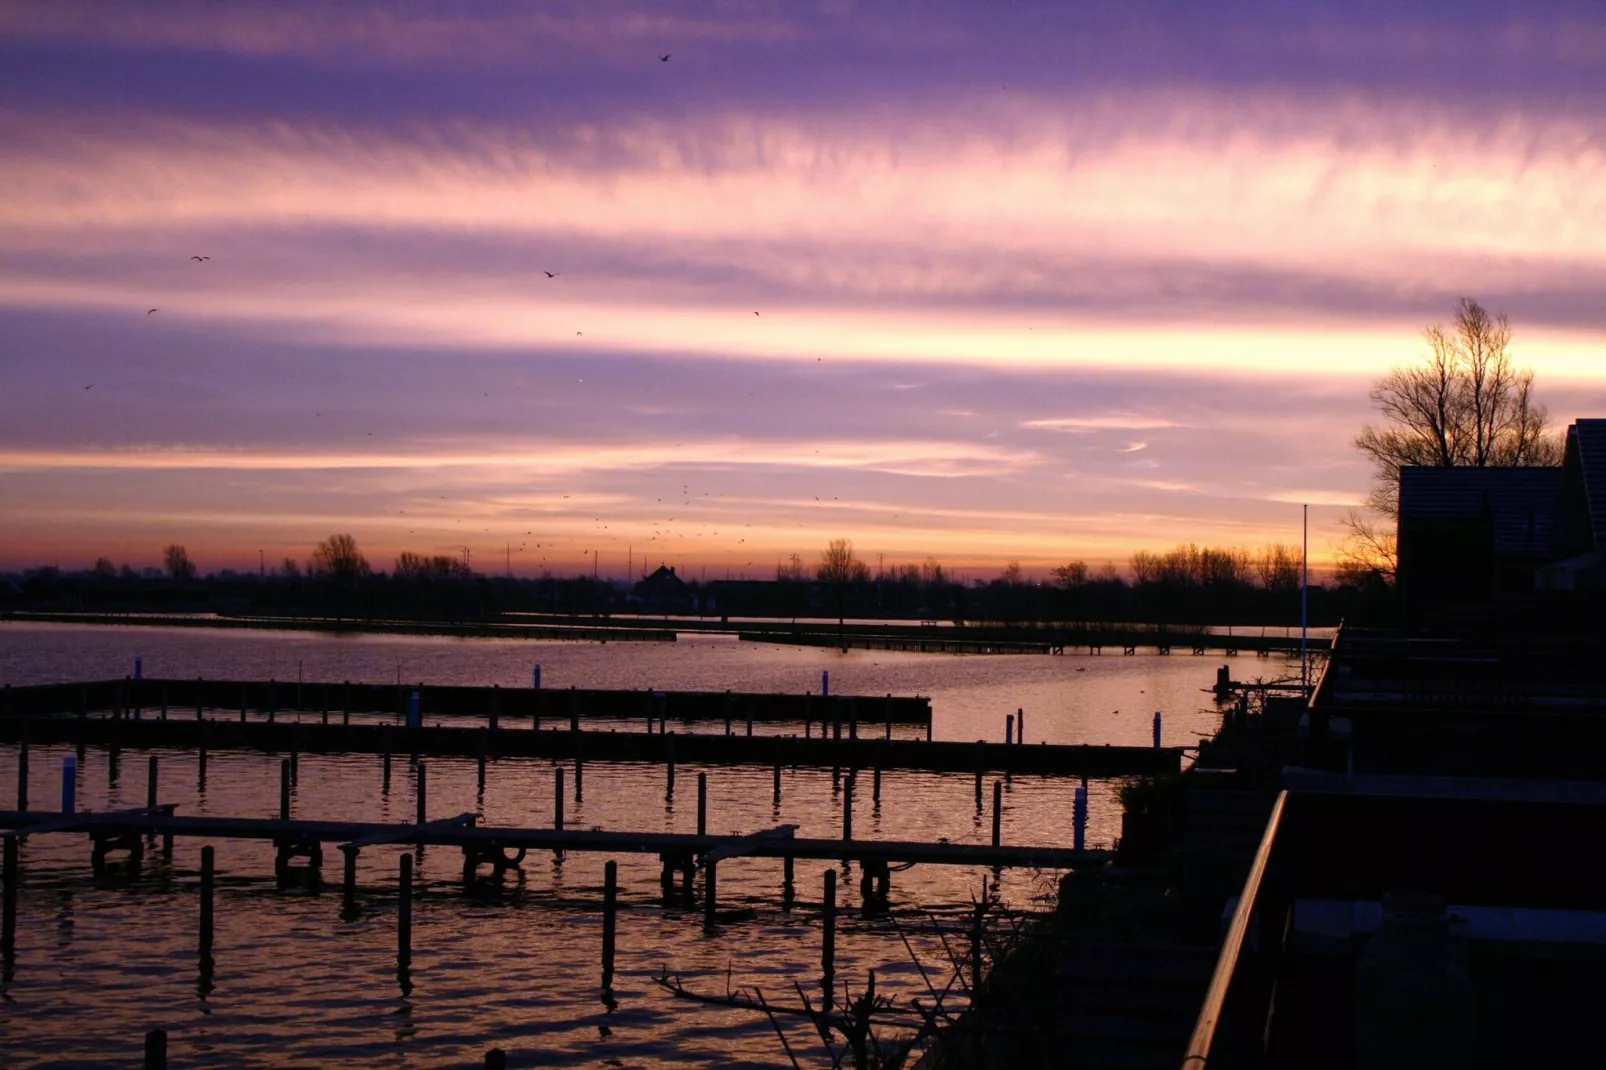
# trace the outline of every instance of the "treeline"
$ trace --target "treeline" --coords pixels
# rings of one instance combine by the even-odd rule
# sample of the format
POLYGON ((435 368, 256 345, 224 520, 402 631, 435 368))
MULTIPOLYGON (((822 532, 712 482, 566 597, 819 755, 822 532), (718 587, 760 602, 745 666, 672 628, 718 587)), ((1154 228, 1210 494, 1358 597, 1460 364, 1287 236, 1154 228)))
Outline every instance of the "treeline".
MULTIPOLYGON (((834 540, 814 563, 795 555, 778 565, 775 580, 689 582, 668 593, 640 594, 627 585, 585 576, 517 578, 479 574, 458 556, 402 553, 387 573, 374 570, 351 536, 333 536, 318 545, 304 564, 288 559, 273 569, 199 577, 183 547, 168 547, 163 571, 116 568, 104 559, 86 573, 69 574, 39 568, 0 586, 0 604, 26 608, 116 611, 154 610, 484 620, 509 612, 610 613, 686 613, 710 616, 839 617, 957 620, 1025 627, 1096 621, 1189 624, 1291 625, 1299 623, 1301 575, 1298 551, 1278 544, 1256 550, 1186 545, 1158 553, 1143 551, 1131 556, 1128 572, 1075 560, 1054 569, 1047 581, 1028 580, 1015 562, 990 579, 961 584, 935 559, 872 572, 845 540, 834 540)), ((1308 603, 1313 624, 1386 623, 1394 611, 1389 587, 1312 586, 1308 603)))

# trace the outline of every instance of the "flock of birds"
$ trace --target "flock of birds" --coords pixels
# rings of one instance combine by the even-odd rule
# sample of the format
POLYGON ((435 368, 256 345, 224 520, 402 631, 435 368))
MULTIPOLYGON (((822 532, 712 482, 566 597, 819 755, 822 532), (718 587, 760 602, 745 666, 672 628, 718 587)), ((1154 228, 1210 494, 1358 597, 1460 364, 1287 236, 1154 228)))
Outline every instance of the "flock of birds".
MULTIPOLYGON (((663 540, 666 544, 671 540, 688 538, 688 531, 673 528, 680 518, 673 516, 662 518, 652 518, 645 522, 652 524, 651 536, 644 541, 649 545, 663 540)), ((692 540, 718 536, 720 531, 707 524, 690 533, 692 540)), ((682 485, 683 506, 691 507, 694 501, 689 485, 682 485)), ((563 276, 563 272, 542 268, 542 273, 547 280, 555 280, 563 276)), ((561 543, 533 543, 534 548, 555 551, 561 543)), ((212 259, 210 255, 194 254, 188 259, 198 264, 208 262, 212 259)), ((609 531, 611 526, 597 517, 594 521, 596 531, 609 531)), ((791 514, 787 519, 795 520, 800 528, 806 525, 800 514, 791 514)), ((658 59, 662 64, 670 61, 672 53, 659 53, 658 59)), ((148 317, 160 311, 161 307, 151 307, 144 314, 148 317)), ((528 541, 519 543, 518 548, 521 552, 532 547, 528 541)), ((700 497, 717 499, 722 496, 704 492, 700 497)), ((745 536, 737 540, 736 547, 746 546, 745 536)), ((647 565, 649 559, 645 551, 642 556, 643 568, 647 565)), ((733 556, 740 551, 733 548, 727 552, 727 556, 733 556)), ((545 566, 547 558, 543 554, 538 564, 545 566)), ((745 567, 754 567, 756 560, 748 560, 745 567)), ((94 388, 94 383, 84 386, 85 392, 94 388)), ((576 330, 575 337, 584 337, 583 331, 576 330)), ((761 318, 760 312, 754 309, 753 316, 761 318)), ((410 535, 418 532, 415 528, 407 530, 410 535)), ((374 431, 366 431, 367 437, 373 437, 374 431)), ((815 496, 814 501, 823 503, 819 496, 815 496)), ((482 392, 482 396, 489 398, 489 392, 482 392)), ((399 510, 398 515, 405 515, 406 510, 399 510)), ((489 533, 491 528, 485 527, 482 532, 489 533)), ((744 528, 750 529, 753 525, 745 523, 744 528)), ((526 531, 525 535, 532 535, 534 531, 526 531)), ((677 443, 675 447, 682 447, 684 443, 677 443)), ((569 499, 570 495, 565 494, 562 499, 569 499)), ((316 412, 314 416, 321 417, 321 412, 316 412)), ((838 497, 832 497, 831 501, 838 501, 838 497)), ((460 519, 454 522, 460 524, 464 521, 460 519)), ((817 361, 823 362, 823 358, 817 357, 817 361)), ((439 500, 447 500, 443 494, 439 500)), ((748 396, 755 396, 751 391, 748 396)))

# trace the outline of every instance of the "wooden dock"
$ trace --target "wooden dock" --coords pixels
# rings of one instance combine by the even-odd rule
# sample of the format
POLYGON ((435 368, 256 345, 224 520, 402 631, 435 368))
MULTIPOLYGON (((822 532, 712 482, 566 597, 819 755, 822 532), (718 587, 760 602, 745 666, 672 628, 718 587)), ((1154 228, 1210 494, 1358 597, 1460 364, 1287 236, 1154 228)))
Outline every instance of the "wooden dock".
POLYGON ((20 621, 136 627, 177 627, 219 630, 250 629, 288 631, 343 632, 585 642, 676 642, 676 631, 662 627, 615 626, 607 623, 605 618, 583 623, 545 624, 502 621, 466 622, 371 618, 239 616, 145 613, 67 613, 40 611, 7 611, 2 617, 20 621))
MULTIPOLYGON (((1299 637, 1272 636, 1145 628, 1096 627, 1084 628, 1037 627, 1007 628, 986 626, 928 627, 897 625, 851 625, 840 629, 817 623, 793 626, 777 622, 771 625, 744 624, 738 638, 744 641, 833 648, 960 654, 1039 654, 1135 655, 1142 650, 1162 655, 1185 651, 1199 657, 1211 653, 1234 655, 1251 652, 1264 656, 1299 652, 1299 637)), ((1325 650, 1330 643, 1324 637, 1308 640, 1309 650, 1325 650)))
POLYGON ((404 718, 416 693, 422 717, 473 717, 484 722, 540 719, 549 723, 591 719, 676 721, 791 722, 931 725, 931 699, 918 696, 823 695, 786 693, 525 688, 290 680, 127 679, 0 688, 0 716, 78 715, 104 710, 153 715, 159 711, 244 710, 254 713, 379 713, 404 718))
POLYGON ((395 725, 245 721, 229 718, 196 720, 190 710, 186 718, 153 719, 54 717, 0 717, 0 742, 19 742, 26 736, 34 744, 190 749, 244 749, 280 753, 343 753, 502 758, 527 757, 566 761, 629 761, 662 764, 743 765, 1035 775, 1105 777, 1178 772, 1184 755, 1181 748, 931 741, 886 738, 886 725, 858 724, 859 738, 853 738, 851 724, 841 724, 842 738, 661 732, 577 731, 566 728, 535 731, 528 727, 426 727, 411 729, 395 725))

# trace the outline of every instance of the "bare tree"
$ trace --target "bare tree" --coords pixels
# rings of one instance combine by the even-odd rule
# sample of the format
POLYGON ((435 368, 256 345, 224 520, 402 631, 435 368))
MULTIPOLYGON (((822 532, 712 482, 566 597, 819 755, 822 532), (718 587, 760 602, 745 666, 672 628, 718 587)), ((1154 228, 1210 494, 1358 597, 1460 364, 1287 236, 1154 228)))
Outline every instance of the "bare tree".
POLYGON ((196 567, 190 559, 184 546, 177 544, 171 544, 164 548, 163 554, 164 566, 172 579, 180 581, 192 580, 196 574, 196 567))
POLYGON ((816 575, 819 582, 838 584, 869 581, 871 575, 867 564, 857 557, 849 539, 832 539, 822 553, 816 575))
POLYGON ((1085 561, 1078 559, 1052 569, 1051 573, 1059 585, 1067 590, 1083 586, 1088 582, 1089 570, 1085 561))
POLYGON ((803 582, 806 577, 806 571, 801 557, 793 552, 786 563, 777 562, 776 576, 777 582, 803 582))
POLYGON ((1554 465, 1561 460, 1561 441, 1548 433, 1548 412, 1532 398, 1533 371, 1514 367, 1509 351, 1512 332, 1505 313, 1492 315, 1474 299, 1461 298, 1451 326, 1434 325, 1423 331, 1429 351, 1421 364, 1394 368, 1375 383, 1369 397, 1384 419, 1382 426, 1365 425, 1353 443, 1373 462, 1373 485, 1365 507, 1374 515, 1355 509, 1343 520, 1349 533, 1340 548, 1341 571, 1393 574, 1397 560, 1391 522, 1398 518, 1399 470, 1404 465, 1507 467, 1554 465))
POLYGON ((1000 576, 1000 582, 1010 586, 1018 586, 1024 582, 1024 576, 1022 568, 1018 560, 1009 561, 1000 576))
POLYGON ((353 536, 349 534, 334 534, 317 544, 309 561, 308 570, 311 575, 320 579, 330 579, 340 582, 348 582, 369 573, 369 564, 359 549, 353 536))

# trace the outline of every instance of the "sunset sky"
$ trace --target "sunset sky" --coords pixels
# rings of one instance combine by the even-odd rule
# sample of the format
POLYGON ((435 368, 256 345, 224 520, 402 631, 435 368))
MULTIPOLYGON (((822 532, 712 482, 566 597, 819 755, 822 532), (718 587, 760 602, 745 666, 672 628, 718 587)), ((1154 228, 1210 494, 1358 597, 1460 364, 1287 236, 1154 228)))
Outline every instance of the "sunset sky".
POLYGON ((1339 514, 1364 496, 1370 471, 1351 446, 1376 374, 1422 353, 1421 327, 1449 318, 1463 293, 1507 313, 1556 424, 1606 412, 1606 4, 1123 4, 1037 0, 634 3, 81 3, 0 2, 0 567, 158 562, 163 544, 183 542, 203 571, 304 557, 321 536, 349 530, 381 569, 400 551, 473 554, 474 567, 523 574, 657 565, 771 576, 778 558, 848 536, 873 566, 935 558, 983 577, 1016 558, 1034 575, 1076 556, 1096 563, 1185 541, 1251 546, 1299 539, 1300 503, 1311 504, 1313 555, 1330 556, 1339 514))

